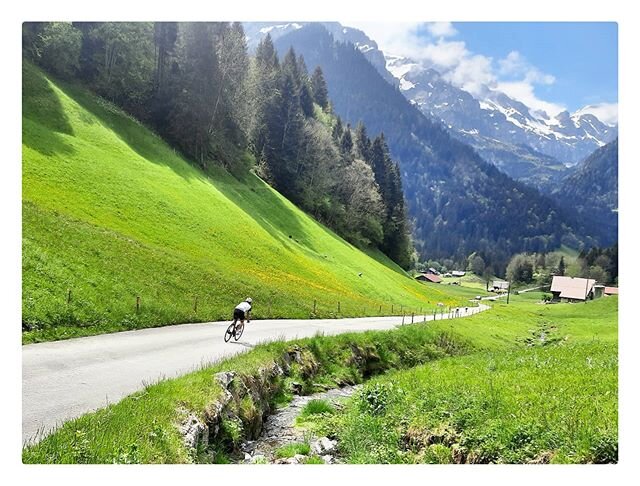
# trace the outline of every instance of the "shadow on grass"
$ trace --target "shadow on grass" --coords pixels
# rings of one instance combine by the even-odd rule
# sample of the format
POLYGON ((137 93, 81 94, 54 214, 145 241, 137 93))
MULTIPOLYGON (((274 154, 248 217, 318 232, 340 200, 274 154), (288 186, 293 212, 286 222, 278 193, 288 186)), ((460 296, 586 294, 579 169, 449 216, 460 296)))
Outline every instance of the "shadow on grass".
POLYGON ((22 90, 23 144, 47 156, 54 155, 58 153, 67 154, 73 153, 73 147, 67 143, 61 134, 74 136, 73 130, 59 100, 50 83, 41 71, 25 60, 22 67, 22 90))
MULTIPOLYGON (((243 211, 288 250, 293 252, 298 246, 311 251, 319 261, 330 263, 333 256, 321 253, 314 245, 310 236, 304 227, 301 214, 282 199, 264 182, 252 173, 234 177, 221 168, 213 168, 208 174, 191 164, 152 131, 111 103, 95 95, 82 86, 56 79, 55 83, 68 96, 105 126, 111 130, 130 148, 150 163, 167 166, 175 173, 185 179, 206 180, 243 211)), ((74 134, 64 111, 60 100, 43 71, 25 61, 23 71, 23 110, 29 121, 25 129, 24 143, 46 155, 59 152, 69 153, 73 150, 57 133, 74 134)), ((404 276, 407 274, 376 250, 361 248, 367 254, 383 265, 404 276)), ((347 247, 351 245, 321 223, 317 222, 335 243, 347 247)))

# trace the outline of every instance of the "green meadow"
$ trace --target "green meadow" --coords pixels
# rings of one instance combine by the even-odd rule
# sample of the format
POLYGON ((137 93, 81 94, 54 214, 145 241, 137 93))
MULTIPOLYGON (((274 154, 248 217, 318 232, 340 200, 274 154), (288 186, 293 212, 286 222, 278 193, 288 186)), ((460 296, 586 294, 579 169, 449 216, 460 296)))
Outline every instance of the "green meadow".
POLYGON ((253 297, 255 318, 360 316, 431 311, 439 301, 448 306, 461 304, 478 292, 471 289, 429 286, 416 282, 380 252, 357 249, 301 211, 251 172, 239 180, 220 168, 212 168, 205 173, 192 165, 151 131, 106 101, 82 88, 53 80, 27 62, 23 67, 23 203, 22 207, 23 229, 23 343, 27 343, 178 323, 228 319, 235 304, 247 296, 253 297))
MULTIPOLYGON (((369 381, 358 395, 354 396, 343 413, 322 418, 314 425, 323 433, 337 437, 345 461, 353 463, 610 463, 618 460, 618 405, 617 298, 605 298, 585 304, 540 305, 524 293, 525 299, 516 295, 510 304, 497 303, 493 310, 455 323, 455 332, 477 344, 476 352, 464 356, 448 357, 406 370, 393 371, 369 381)), ((446 328, 446 321, 433 326, 446 328)))

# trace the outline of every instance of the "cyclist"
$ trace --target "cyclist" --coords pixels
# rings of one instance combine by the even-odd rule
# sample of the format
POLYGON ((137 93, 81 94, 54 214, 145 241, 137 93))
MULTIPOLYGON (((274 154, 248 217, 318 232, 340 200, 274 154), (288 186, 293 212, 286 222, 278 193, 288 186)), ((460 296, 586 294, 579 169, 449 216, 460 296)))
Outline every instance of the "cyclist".
POLYGON ((240 303, 235 307, 233 315, 233 324, 235 325, 239 319, 243 325, 245 319, 250 323, 252 304, 252 299, 248 296, 244 301, 240 303))

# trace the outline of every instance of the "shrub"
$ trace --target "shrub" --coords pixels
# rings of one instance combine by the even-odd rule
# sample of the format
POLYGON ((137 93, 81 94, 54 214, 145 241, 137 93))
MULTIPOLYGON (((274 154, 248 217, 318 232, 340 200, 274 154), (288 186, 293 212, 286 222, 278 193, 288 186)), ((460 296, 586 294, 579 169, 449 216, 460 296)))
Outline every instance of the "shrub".
POLYGON ((367 413, 374 415, 383 415, 391 401, 391 398, 394 391, 392 384, 376 383, 365 388, 358 396, 358 406, 361 411, 367 413))

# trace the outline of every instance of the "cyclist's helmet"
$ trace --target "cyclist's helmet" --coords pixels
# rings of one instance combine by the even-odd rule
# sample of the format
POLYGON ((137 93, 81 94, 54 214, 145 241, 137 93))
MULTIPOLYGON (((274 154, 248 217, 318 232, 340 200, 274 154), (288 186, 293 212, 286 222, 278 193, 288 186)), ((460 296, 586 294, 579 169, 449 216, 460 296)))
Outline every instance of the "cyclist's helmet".
POLYGON ((248 297, 245 299, 245 303, 246 302, 251 304, 252 302, 252 298, 248 297))

